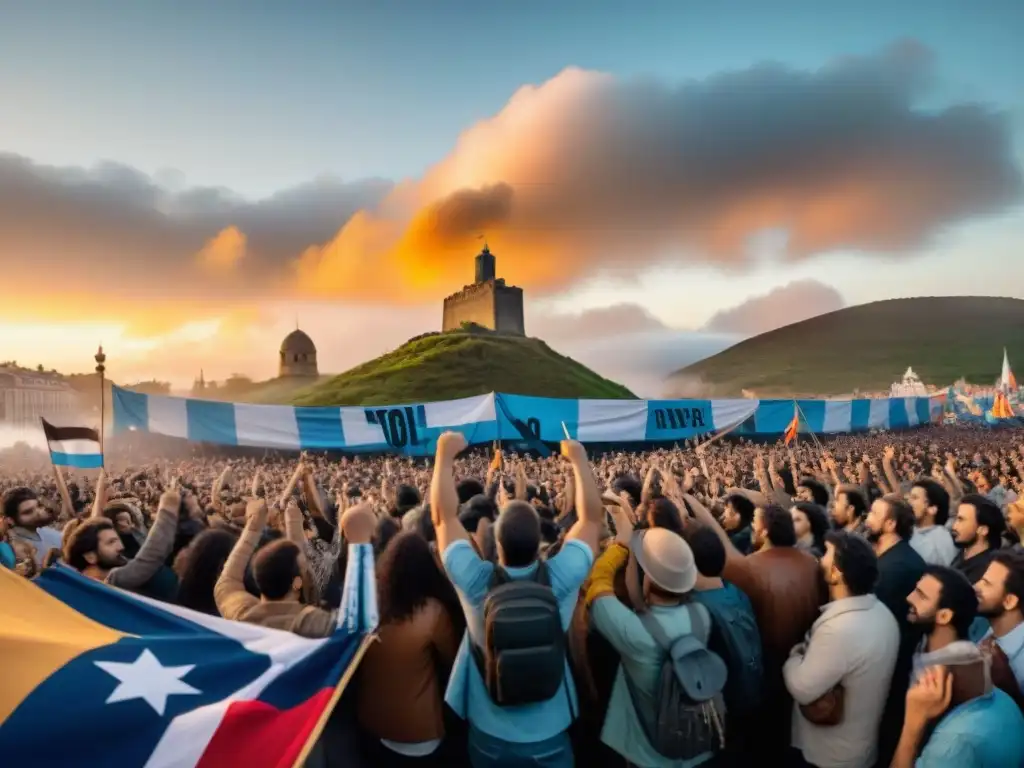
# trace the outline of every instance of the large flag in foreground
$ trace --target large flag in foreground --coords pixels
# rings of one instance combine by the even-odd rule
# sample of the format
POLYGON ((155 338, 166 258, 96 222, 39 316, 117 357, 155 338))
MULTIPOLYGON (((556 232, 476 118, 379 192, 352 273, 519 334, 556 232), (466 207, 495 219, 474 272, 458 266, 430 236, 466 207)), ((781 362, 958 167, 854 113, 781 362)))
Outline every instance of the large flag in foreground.
POLYGON ((289 768, 303 763, 361 658, 375 623, 372 551, 365 545, 350 550, 346 591, 337 631, 329 638, 313 640, 280 631, 214 617, 140 597, 93 581, 64 566, 51 567, 33 583, 0 567, 0 653, 4 669, 0 686, 0 754, 4 765, 118 766, 122 768, 227 768, 231 766, 289 768))

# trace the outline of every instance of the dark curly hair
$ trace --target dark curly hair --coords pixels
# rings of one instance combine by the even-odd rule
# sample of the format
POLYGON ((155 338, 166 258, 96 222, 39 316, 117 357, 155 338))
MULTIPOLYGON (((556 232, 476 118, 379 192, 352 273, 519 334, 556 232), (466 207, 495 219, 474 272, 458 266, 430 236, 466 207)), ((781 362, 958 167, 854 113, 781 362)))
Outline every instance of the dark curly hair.
POLYGON ((378 608, 381 624, 395 623, 407 620, 431 598, 439 600, 449 612, 454 622, 462 616, 462 610, 454 588, 439 566, 428 542, 414 531, 405 531, 395 536, 388 544, 377 563, 378 608))
POLYGON ((229 555, 237 540, 237 535, 222 529, 208 529, 197 535, 188 545, 180 551, 174 562, 174 569, 179 579, 177 603, 182 606, 214 616, 220 616, 214 598, 214 588, 229 555))

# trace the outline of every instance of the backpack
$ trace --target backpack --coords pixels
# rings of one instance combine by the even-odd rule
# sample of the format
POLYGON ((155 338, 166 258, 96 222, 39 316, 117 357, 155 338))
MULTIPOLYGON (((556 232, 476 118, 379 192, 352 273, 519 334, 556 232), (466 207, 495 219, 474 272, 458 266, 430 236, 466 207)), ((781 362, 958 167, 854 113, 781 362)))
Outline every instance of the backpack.
POLYGON ((645 722, 636 705, 635 689, 627 674, 626 678, 638 717, 651 746, 660 755, 671 760, 691 760, 708 753, 717 753, 725 748, 725 706, 723 692, 728 673, 725 662, 716 654, 709 650, 701 639, 709 636, 711 626, 697 606, 684 605, 690 616, 693 632, 671 640, 651 613, 637 614, 645 628, 665 654, 655 695, 656 713, 654 722, 645 722))
POLYGON ((761 640, 755 617, 751 610, 743 610, 740 606, 702 603, 707 608, 712 620, 711 634, 707 646, 725 661, 729 672, 724 691, 724 699, 729 712, 739 714, 751 711, 761 703, 763 695, 763 666, 761 640))
POLYGON ((484 635, 482 647, 471 641, 470 646, 491 700, 500 707, 518 706, 546 701, 554 697, 564 685, 567 645, 557 598, 552 590, 546 563, 540 560, 533 579, 512 580, 502 567, 496 565, 483 609, 483 623, 484 635))

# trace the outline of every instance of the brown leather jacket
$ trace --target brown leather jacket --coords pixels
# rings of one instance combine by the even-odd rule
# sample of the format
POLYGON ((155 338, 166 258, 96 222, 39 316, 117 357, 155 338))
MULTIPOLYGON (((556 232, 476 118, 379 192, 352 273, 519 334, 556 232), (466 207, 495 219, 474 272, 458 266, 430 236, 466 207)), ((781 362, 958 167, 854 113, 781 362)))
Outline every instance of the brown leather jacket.
POLYGON ((756 617, 763 645, 766 668, 782 665, 793 647, 804 640, 806 634, 820 614, 820 607, 826 602, 827 592, 816 560, 806 552, 790 547, 779 547, 759 551, 743 558, 730 552, 722 577, 737 586, 750 598, 756 617))
POLYGON ((443 718, 443 698, 448 676, 461 639, 448 612, 438 600, 432 598, 408 620, 381 626, 378 632, 378 641, 371 644, 360 666, 358 688, 358 720, 362 728, 375 737, 403 743, 415 743, 442 738, 445 733, 443 718))

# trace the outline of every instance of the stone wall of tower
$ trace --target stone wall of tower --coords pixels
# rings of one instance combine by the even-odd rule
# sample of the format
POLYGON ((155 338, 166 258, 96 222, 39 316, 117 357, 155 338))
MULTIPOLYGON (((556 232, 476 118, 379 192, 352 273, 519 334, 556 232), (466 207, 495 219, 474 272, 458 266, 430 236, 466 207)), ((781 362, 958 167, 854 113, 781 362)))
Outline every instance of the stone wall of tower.
POLYGON ((496 330, 495 293, 495 286, 493 282, 470 285, 448 297, 444 301, 442 331, 457 330, 463 323, 468 322, 474 323, 488 329, 496 330))
POLYGON ((299 353, 291 351, 281 350, 279 354, 279 377, 318 377, 318 372, 316 353, 299 353))
POLYGON ((504 333, 520 335, 525 335, 523 292, 521 288, 513 286, 497 285, 495 289, 495 330, 504 333))

